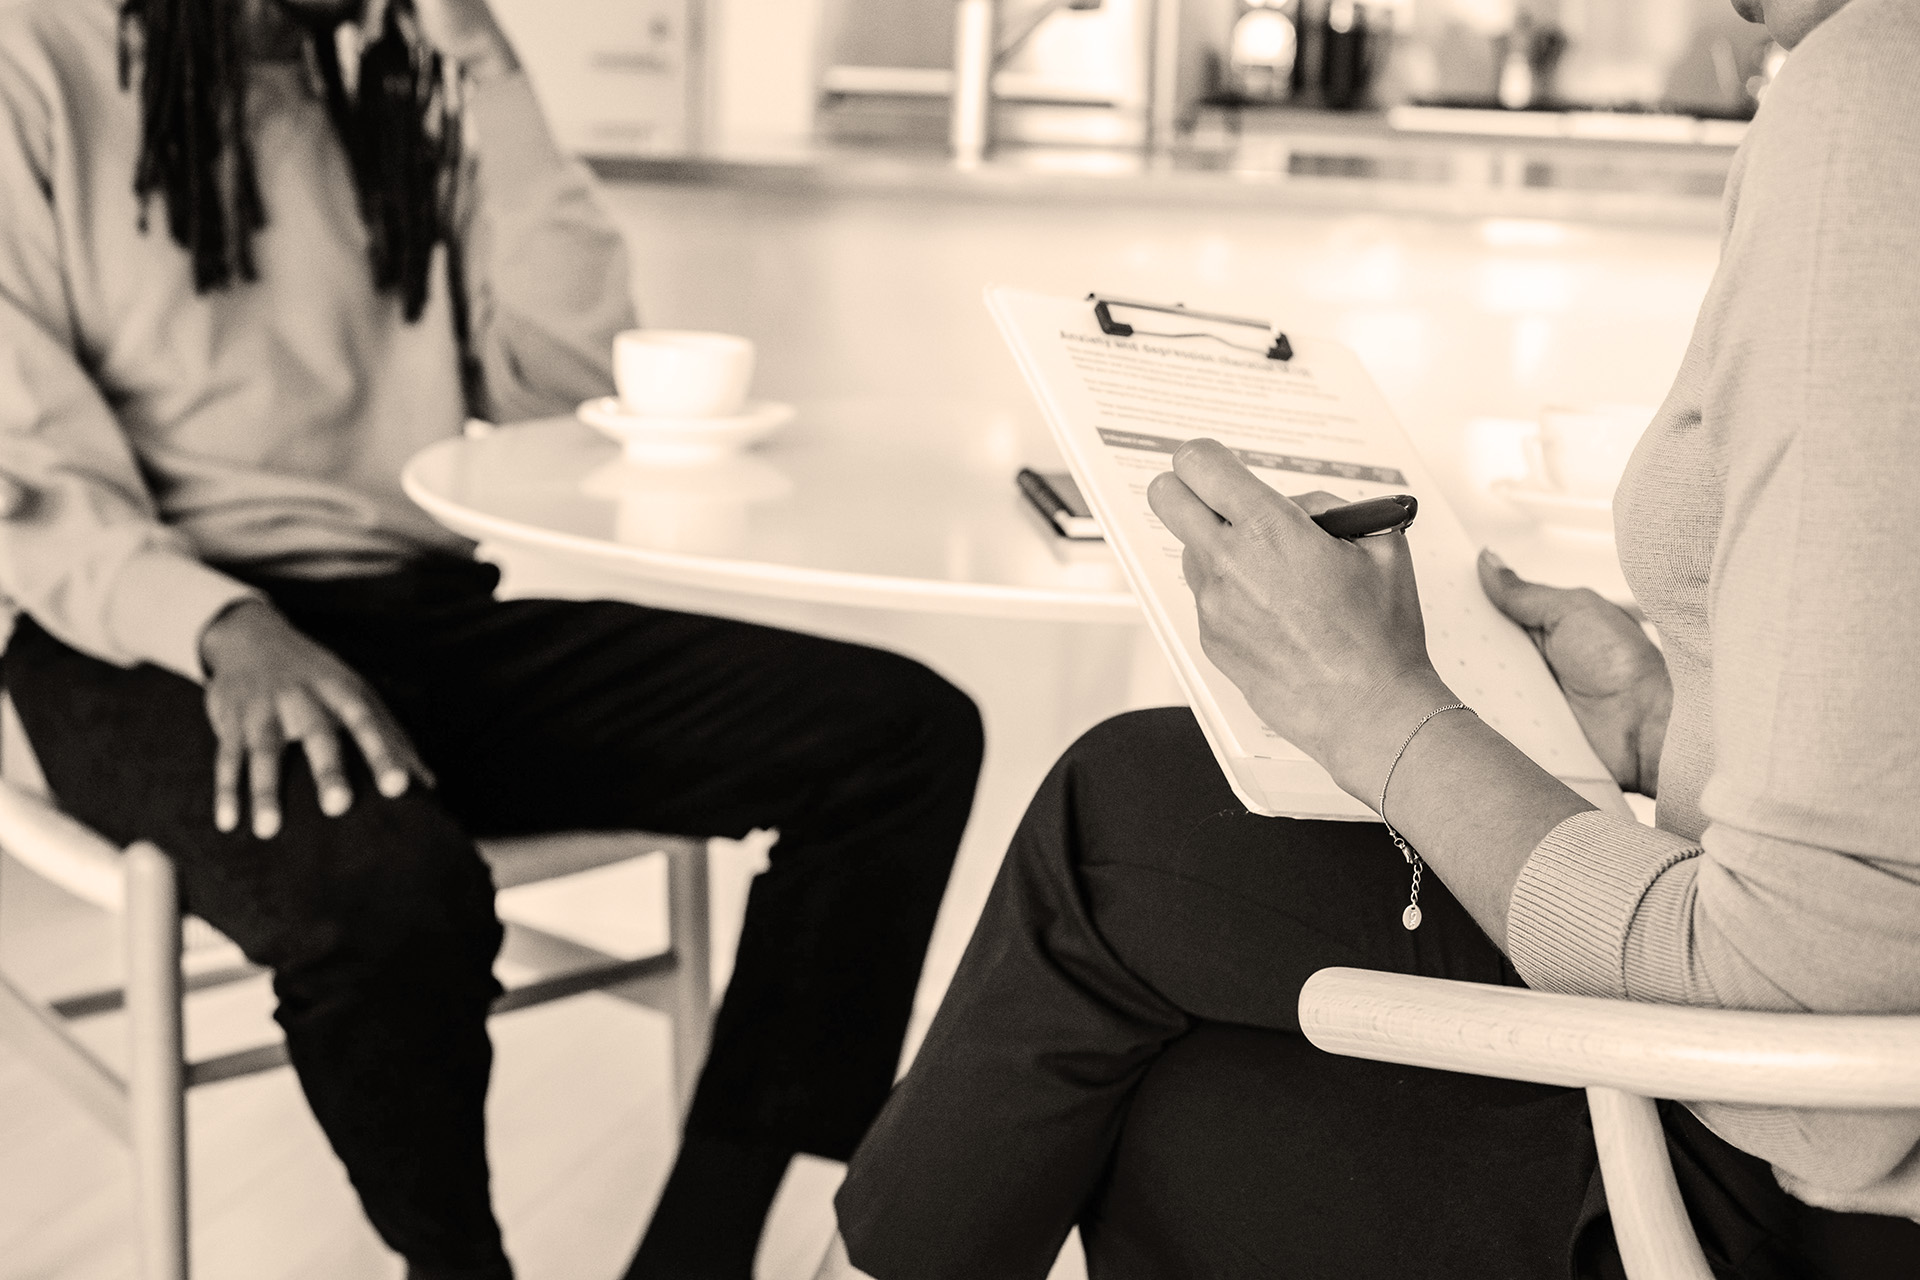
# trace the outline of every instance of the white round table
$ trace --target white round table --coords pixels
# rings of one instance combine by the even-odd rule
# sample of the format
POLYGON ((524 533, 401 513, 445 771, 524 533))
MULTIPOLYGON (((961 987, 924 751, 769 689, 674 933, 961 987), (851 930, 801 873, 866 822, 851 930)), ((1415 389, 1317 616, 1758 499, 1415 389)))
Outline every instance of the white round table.
POLYGON ((550 419, 432 445, 409 462, 402 480, 408 495, 443 525, 485 544, 541 553, 577 566, 658 584, 823 604, 1013 619, 1135 624, 1140 613, 1110 555, 1098 546, 1060 555, 1014 485, 1014 472, 1030 460, 1005 424, 960 410, 856 402, 811 413, 759 449, 700 465, 677 466, 627 461, 616 444, 574 419, 550 419))

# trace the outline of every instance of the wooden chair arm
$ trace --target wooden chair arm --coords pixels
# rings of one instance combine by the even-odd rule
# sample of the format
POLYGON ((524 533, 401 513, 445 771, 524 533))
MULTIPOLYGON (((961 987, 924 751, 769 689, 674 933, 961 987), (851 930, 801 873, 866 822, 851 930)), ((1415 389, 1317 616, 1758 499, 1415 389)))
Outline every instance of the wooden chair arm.
POLYGON ((1342 1055, 1555 1085, 1610 1088, 1649 1097, 1827 1108, 1920 1108, 1920 1015, 1872 1016, 1750 1012, 1646 1004, 1347 968, 1328 968, 1313 975, 1302 989, 1298 1005, 1302 1029, 1313 1044, 1342 1055))
POLYGON ((86 901, 115 913, 124 909, 125 893, 121 853, 110 842, 43 800, 10 783, 0 781, 0 847, 39 875, 86 901))

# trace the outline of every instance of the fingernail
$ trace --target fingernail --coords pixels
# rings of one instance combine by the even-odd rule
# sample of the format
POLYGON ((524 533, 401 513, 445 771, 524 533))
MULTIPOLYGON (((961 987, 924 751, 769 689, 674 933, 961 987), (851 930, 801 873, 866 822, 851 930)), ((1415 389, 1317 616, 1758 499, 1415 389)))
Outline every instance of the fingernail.
POLYGON ((1494 568, 1498 570, 1506 570, 1508 567, 1502 558, 1490 548, 1484 548, 1481 553, 1482 558, 1494 568))
POLYGON ((280 818, 277 812, 256 812, 253 822, 253 831, 256 838, 262 840, 270 840, 276 836, 280 828, 280 818))
POLYGON ((338 786, 324 788, 321 794, 320 803, 323 813, 330 817, 336 817, 346 812, 351 802, 351 794, 347 788, 338 786))
POLYGON ((231 833, 237 827, 239 818, 236 804, 223 802, 216 805, 215 818, 216 829, 223 833, 231 833))
POLYGON ((408 775, 403 771, 395 771, 383 772, 377 781, 382 794, 388 798, 396 798, 405 793, 409 782, 408 775))

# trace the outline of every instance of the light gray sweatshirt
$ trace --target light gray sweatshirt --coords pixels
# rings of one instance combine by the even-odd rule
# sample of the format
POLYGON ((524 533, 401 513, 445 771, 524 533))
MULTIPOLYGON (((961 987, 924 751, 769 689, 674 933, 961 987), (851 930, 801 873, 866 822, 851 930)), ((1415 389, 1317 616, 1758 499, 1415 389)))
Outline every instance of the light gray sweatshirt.
MULTIPOLYGON (((1531 856, 1511 896, 1510 946, 1516 967, 1535 988, 1651 1001, 1753 1009, 1869 1013, 1920 1013, 1920 534, 1910 513, 1920 493, 1920 2, 1853 0, 1794 49, 1740 151, 1727 187, 1722 257, 1676 382, 1637 450, 1613 504, 1621 561, 1631 588, 1662 636, 1675 696, 1659 777, 1656 831, 1589 812, 1562 823, 1531 856)), ((1920 1113, 1841 1113, 1694 1103, 1701 1119, 1733 1144, 1770 1161, 1787 1189, 1812 1204, 1920 1218, 1920 1113)))
MULTIPOLYGON (((423 318, 405 324, 393 296, 375 293, 355 191, 333 128, 299 65, 259 65, 250 80, 249 123, 268 223, 254 243, 260 279, 206 295, 194 294, 187 254, 169 238, 157 204, 144 234, 131 184, 141 118, 136 96, 118 86, 113 0, 0 0, 0 469, 35 491, 29 512, 0 524, 0 590, 66 643, 112 663, 152 662, 199 680, 198 638, 207 621, 248 590, 208 563, 245 563, 309 577, 371 572, 435 547, 463 551, 469 545, 432 523, 399 492, 398 471, 413 451, 460 430, 464 412, 442 258, 423 318)), ((524 75, 510 74, 473 87, 466 103, 475 159, 464 239, 474 336, 496 420, 562 413, 610 388, 611 337, 633 323, 624 247, 596 205, 590 176, 554 148, 524 75)))

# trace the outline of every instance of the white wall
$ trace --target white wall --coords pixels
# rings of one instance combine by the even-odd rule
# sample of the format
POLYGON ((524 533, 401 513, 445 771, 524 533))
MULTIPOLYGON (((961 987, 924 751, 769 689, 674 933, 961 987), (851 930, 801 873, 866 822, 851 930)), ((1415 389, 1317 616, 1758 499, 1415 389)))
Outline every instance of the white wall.
POLYGON ((678 154, 687 145, 690 6, 697 0, 567 0, 563 8, 548 0, 490 0, 526 67, 561 146, 593 154, 678 154))
MULTIPOLYGON (((964 405, 1018 425, 1036 458, 1050 456, 1045 428, 981 301, 983 287, 995 282, 1072 295, 1093 289, 1279 319, 1303 331, 1332 335, 1356 348, 1414 438, 1507 432, 1553 404, 1658 403, 1676 371, 1717 258, 1716 233, 1520 220, 1490 220, 1201 204, 1128 205, 1126 198, 978 199, 756 191, 727 186, 619 184, 608 189, 608 205, 631 243, 637 301, 646 324, 742 332, 760 345, 759 393, 803 403, 850 397, 886 397, 902 404, 901 432, 913 431, 912 404, 964 405)), ((1490 475, 1441 475, 1456 504, 1490 521, 1519 519, 1486 492, 1490 475)), ((1496 466, 1497 447, 1475 453, 1496 466)))
POLYGON ((803 140, 811 135, 819 76, 825 0, 706 0, 709 89, 708 144, 728 151, 803 140))

